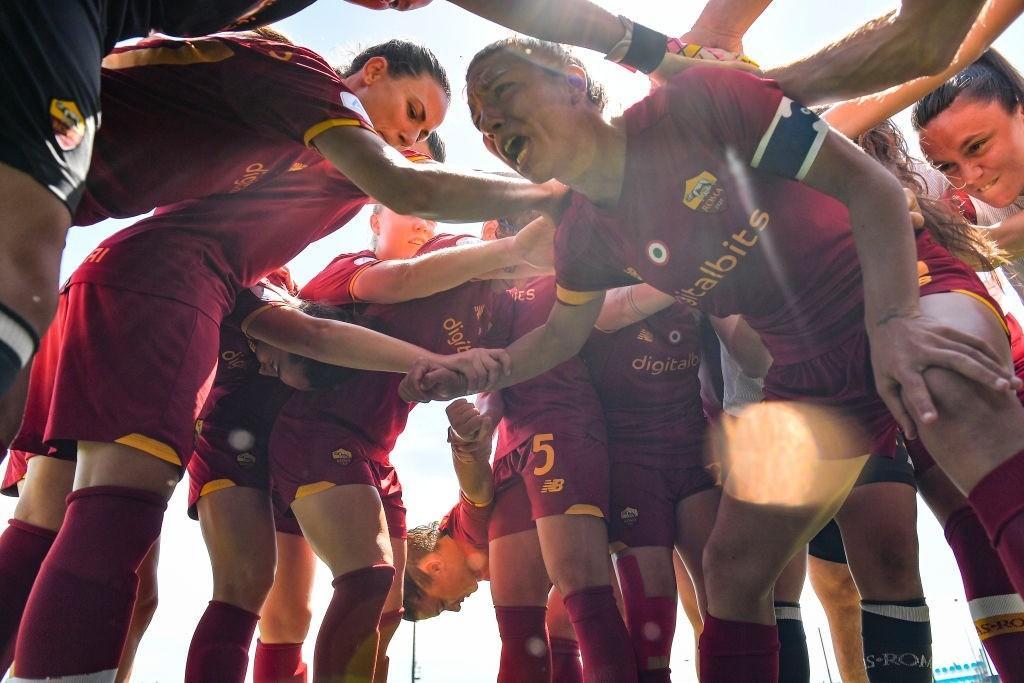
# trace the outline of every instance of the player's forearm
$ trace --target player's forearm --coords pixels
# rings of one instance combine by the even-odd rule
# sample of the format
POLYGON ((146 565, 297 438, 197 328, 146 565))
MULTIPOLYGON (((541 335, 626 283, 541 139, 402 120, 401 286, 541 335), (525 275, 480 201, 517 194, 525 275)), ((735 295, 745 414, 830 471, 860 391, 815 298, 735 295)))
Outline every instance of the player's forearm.
POLYGON ((751 26, 773 0, 709 0, 701 14, 690 30, 683 36, 687 41, 737 52, 742 50, 742 39, 751 26))
POLYGON ((989 46, 1024 10, 1024 0, 990 0, 970 30, 949 66, 936 75, 916 79, 884 92, 839 103, 828 110, 822 117, 834 128, 851 138, 863 133, 918 101, 954 75, 975 61, 989 46))
POLYGON ((516 265, 494 270, 478 275, 476 279, 483 280, 517 280, 536 277, 554 275, 554 269, 545 267, 543 268, 524 263, 521 263, 516 265))
POLYGON ((276 344, 287 351, 325 363, 362 370, 390 372, 406 372, 418 358, 437 356, 418 346, 355 324, 319 319, 315 331, 284 344, 276 344))
POLYGON ((885 171, 871 178, 864 178, 856 195, 847 202, 853 235, 862 271, 865 305, 865 318, 869 335, 890 318, 915 314, 919 308, 919 291, 916 268, 917 259, 913 228, 906 207, 906 198, 898 182, 885 171))
POLYGON ((613 332, 644 319, 672 305, 676 301, 672 296, 659 291, 647 284, 638 284, 609 290, 606 294, 605 301, 595 325, 597 329, 606 332, 613 332))
POLYGON ((485 506, 493 500, 493 475, 488 459, 465 461, 453 456, 453 466, 463 496, 476 506, 485 506))
POLYGON ((817 53, 796 63, 767 71, 765 76, 777 80, 786 94, 806 105, 825 104, 873 93, 914 78, 938 73, 952 61, 958 47, 982 7, 984 0, 906 0, 900 13, 893 12, 872 21, 817 53))
POLYGON ((523 336, 507 348, 511 361, 511 373, 503 378, 498 384, 496 389, 512 386, 541 374, 567 360, 579 352, 589 333, 581 335, 561 335, 546 323, 523 336))
POLYGON ((394 200, 403 204, 402 208, 395 208, 382 197, 377 197, 387 206, 401 213, 450 222, 468 222, 489 220, 497 216, 510 215, 530 210, 551 212, 557 203, 552 183, 540 185, 520 180, 469 171, 457 171, 439 164, 413 166, 408 164, 401 198, 394 200))
POLYGON ((449 0, 454 4, 507 28, 539 39, 582 47, 606 54, 624 37, 624 28, 615 15, 586 0, 449 0))
POLYGON ((488 272, 513 266, 519 262, 511 238, 486 242, 481 242, 448 248, 410 259, 402 259, 384 262, 366 270, 353 282, 353 292, 359 300, 377 303, 397 303, 428 296, 454 288, 476 278, 481 278, 488 272))
POLYGON ((736 315, 725 318, 709 317, 719 339, 728 353, 740 367, 744 375, 753 378, 763 378, 771 367, 773 359, 757 334, 740 316, 736 315))

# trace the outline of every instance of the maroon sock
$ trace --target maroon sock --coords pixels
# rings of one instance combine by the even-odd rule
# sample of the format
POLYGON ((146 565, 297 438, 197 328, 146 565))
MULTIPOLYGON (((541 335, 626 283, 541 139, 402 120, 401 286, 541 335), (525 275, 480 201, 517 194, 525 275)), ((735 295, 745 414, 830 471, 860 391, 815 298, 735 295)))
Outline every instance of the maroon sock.
POLYGON ((626 623, 637 665, 639 680, 643 683, 670 683, 670 652, 676 624, 676 597, 650 597, 646 595, 643 578, 636 556, 626 555, 615 559, 625 611, 626 623))
POLYGON ((550 644, 552 663, 552 674, 551 679, 552 683, 583 683, 583 676, 579 645, 577 641, 563 638, 551 637, 550 644))
POLYGON ((210 602, 194 633, 188 653, 184 683, 244 683, 248 664, 248 652, 258 620, 258 615, 231 604, 215 600, 210 602))
POLYGON ((1000 674, 1009 682, 1012 676, 1024 674, 1024 633, 1020 626, 1024 621, 1024 603, 1013 587, 998 555, 992 547, 984 530, 973 509, 966 507, 952 514, 945 525, 945 535, 959 566, 972 617, 983 646, 1000 674))
POLYGON ((379 636, 378 627, 383 607, 395 574, 395 568, 390 565, 378 564, 341 575, 333 581, 334 595, 325 615, 317 638, 314 657, 314 680, 372 680, 379 636))
POLYGON ((600 586, 580 590, 564 596, 564 604, 578 639, 583 660, 584 680, 588 683, 631 683, 639 680, 627 630, 616 605, 611 586, 600 586))
POLYGON ((1020 452, 1000 465, 986 475, 969 494, 968 498, 999 556, 1007 574, 1018 594, 1024 593, 1024 452, 1020 452))
POLYGON ((258 640, 254 659, 253 678, 253 683, 307 683, 307 668, 302 658, 302 651, 303 643, 278 643, 268 644, 258 640))
POLYGON ((501 650, 498 675, 497 679, 499 683, 548 683, 551 679, 551 657, 546 624, 546 607, 526 606, 495 606, 495 611, 501 643, 501 650))
POLYGON ((13 660, 15 640, 26 602, 39 569, 56 536, 56 532, 15 519, 10 519, 8 527, 0 537, 0 677, 9 668, 13 660))
POLYGON ((65 519, 52 548, 42 565, 28 600, 16 643, 15 668, 19 676, 27 678, 66 676, 116 670, 131 619, 138 582, 137 569, 160 533, 166 502, 162 495, 128 487, 98 486, 78 490, 68 495, 65 519))
POLYGON ((702 683, 779 683, 779 642, 777 626, 734 621, 722 620, 708 614, 704 623, 704 628, 699 640, 700 678, 702 683))

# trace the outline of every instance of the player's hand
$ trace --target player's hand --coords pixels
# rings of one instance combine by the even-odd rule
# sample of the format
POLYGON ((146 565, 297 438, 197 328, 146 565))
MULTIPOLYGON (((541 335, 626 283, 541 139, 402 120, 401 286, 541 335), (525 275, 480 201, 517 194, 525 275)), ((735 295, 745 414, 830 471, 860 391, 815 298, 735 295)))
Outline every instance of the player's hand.
POLYGON ((907 199, 907 206, 914 229, 916 230, 924 228, 925 219, 916 194, 908 188, 904 188, 904 192, 907 199))
POLYGON ((681 45, 694 44, 705 46, 705 49, 712 49, 728 54, 738 55, 743 53, 742 36, 695 26, 678 38, 669 38, 669 49, 674 52, 681 51, 673 48, 673 43, 681 45))
POLYGON ((385 10, 390 8, 390 0, 347 0, 347 2, 361 6, 369 9, 378 10, 385 10))
POLYGON ((544 215, 528 224, 513 237, 513 248, 517 257, 524 262, 536 268, 545 269, 554 269, 554 239, 556 227, 553 221, 544 215))
POLYGON ((466 382, 466 393, 471 394, 495 389, 498 382, 511 371, 511 358, 505 349, 482 349, 478 348, 455 354, 438 356, 434 360, 437 367, 447 369, 462 375, 466 382))
POLYGON ((492 438, 495 426, 492 417, 482 415, 476 407, 464 399, 458 399, 447 406, 446 411, 451 427, 450 439, 452 444, 453 457, 462 462, 485 462, 489 460, 492 438))
POLYGON ((467 395, 467 383, 465 377, 459 373, 440 366, 432 359, 424 358, 416 361, 399 386, 399 393, 402 399, 409 402, 419 402, 423 403, 436 400, 447 400, 467 395))
POLYGON ((391 0, 389 4, 393 9, 397 9, 399 11, 407 11, 421 8, 429 4, 433 0, 391 0))
POLYGON ((945 325, 919 313, 895 316, 869 329, 872 361, 877 390, 909 438, 917 438, 917 426, 934 423, 938 418, 938 410, 922 375, 928 367, 941 367, 998 392, 1013 392, 1022 385, 1011 367, 1004 364, 995 349, 985 341, 945 325))
POLYGON ((535 208, 547 216, 557 225, 561 220, 562 215, 570 203, 571 195, 569 188, 557 180, 551 180, 542 184, 548 191, 548 196, 544 203, 535 208))
POLYGON ((685 56, 682 50, 689 46, 674 39, 669 40, 669 50, 656 70, 648 75, 656 85, 661 85, 673 76, 689 68, 703 66, 736 69, 761 75, 761 71, 757 63, 744 55, 698 46, 691 46, 699 49, 691 56, 685 56), (676 50, 672 50, 675 43, 676 50))

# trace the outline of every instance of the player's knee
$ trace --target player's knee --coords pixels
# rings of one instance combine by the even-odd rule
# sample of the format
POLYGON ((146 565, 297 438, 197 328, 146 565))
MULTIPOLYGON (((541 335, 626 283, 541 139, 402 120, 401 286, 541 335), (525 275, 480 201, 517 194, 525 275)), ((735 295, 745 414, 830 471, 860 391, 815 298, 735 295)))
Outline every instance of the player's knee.
POLYGON ((286 605, 275 604, 271 607, 265 607, 261 613, 260 626, 261 638, 267 642, 302 642, 307 636, 312 619, 312 611, 309 605, 305 603, 290 603, 286 605))
POLYGON ((753 601, 761 601, 768 598, 772 590, 772 583, 768 569, 759 563, 756 556, 735 543, 712 536, 705 548, 702 562, 705 586, 709 595, 720 594, 727 594, 753 601))
POLYGON ((214 598, 255 612, 259 610, 273 586, 275 567, 273 562, 252 561, 254 562, 240 562, 228 570, 218 572, 214 579, 214 598))

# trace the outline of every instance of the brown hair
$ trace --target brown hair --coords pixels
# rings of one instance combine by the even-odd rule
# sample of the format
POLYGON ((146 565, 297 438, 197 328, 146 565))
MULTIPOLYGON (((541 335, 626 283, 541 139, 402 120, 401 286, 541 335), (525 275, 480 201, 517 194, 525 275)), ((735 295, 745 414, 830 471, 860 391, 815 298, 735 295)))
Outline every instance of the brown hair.
POLYGON ((427 524, 418 526, 408 530, 407 537, 407 559, 404 579, 403 604, 404 611, 403 618, 408 621, 417 621, 424 618, 419 609, 419 603, 425 595, 420 586, 428 586, 432 582, 431 577, 420 569, 419 562, 428 554, 436 551, 439 540, 442 535, 439 521, 434 521, 427 524))
POLYGON ((924 196, 925 186, 923 177, 914 169, 906 140, 891 120, 886 120, 857 137, 856 141, 866 153, 880 163, 896 177, 903 186, 916 194, 925 220, 925 227, 940 245, 976 270, 989 271, 1006 262, 1006 258, 998 247, 985 235, 984 231, 970 224, 944 201, 924 196))

